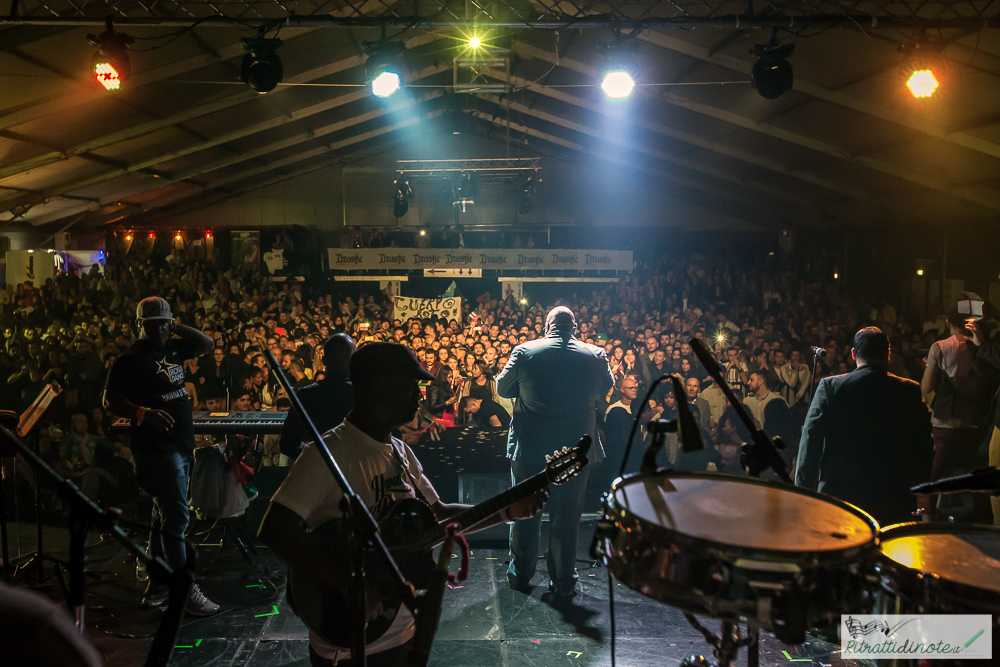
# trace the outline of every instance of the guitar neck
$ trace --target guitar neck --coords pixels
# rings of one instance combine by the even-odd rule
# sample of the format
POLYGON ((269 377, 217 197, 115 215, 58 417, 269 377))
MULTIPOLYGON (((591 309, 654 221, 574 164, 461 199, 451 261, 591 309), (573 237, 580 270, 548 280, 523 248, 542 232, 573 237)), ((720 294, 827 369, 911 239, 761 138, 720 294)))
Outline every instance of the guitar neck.
POLYGON ((548 471, 543 471, 517 485, 458 514, 444 523, 458 522, 463 530, 475 525, 490 516, 542 489, 549 484, 548 471))

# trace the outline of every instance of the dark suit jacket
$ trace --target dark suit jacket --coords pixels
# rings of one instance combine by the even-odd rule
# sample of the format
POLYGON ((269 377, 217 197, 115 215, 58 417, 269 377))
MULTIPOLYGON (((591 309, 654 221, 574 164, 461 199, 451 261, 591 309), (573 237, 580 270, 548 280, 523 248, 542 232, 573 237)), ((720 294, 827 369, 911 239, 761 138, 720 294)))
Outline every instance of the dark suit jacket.
POLYGON ((604 350, 576 339, 551 335, 516 346, 497 380, 498 396, 515 400, 508 440, 507 457, 513 460, 524 460, 530 465, 544 462, 544 456, 564 446, 574 446, 583 435, 590 435, 593 442, 589 455, 590 462, 597 463, 603 459, 603 451, 597 430, 596 401, 610 390, 614 382, 604 350))
POLYGON ((797 485, 822 492, 853 504, 873 515, 881 525, 913 520, 911 513, 916 509, 916 496, 910 493, 909 486, 930 480, 933 447, 930 410, 923 400, 918 383, 888 373, 884 368, 865 366, 847 374, 824 378, 818 385, 803 427, 795 479, 797 485))
MULTIPOLYGON (((306 411, 321 434, 339 425, 353 407, 354 398, 352 385, 346 374, 332 373, 322 380, 297 390, 298 395, 306 411)), ((294 460, 299 455, 306 441, 312 441, 312 436, 307 433, 305 425, 293 409, 288 414, 282 429, 279 446, 282 453, 294 460)))

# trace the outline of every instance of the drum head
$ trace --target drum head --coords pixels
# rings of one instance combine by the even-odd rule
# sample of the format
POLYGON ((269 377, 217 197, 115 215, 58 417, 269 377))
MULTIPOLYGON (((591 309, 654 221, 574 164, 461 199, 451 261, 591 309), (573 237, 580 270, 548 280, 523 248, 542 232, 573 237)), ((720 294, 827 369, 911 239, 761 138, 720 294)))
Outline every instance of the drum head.
POLYGON ((917 523, 892 526, 883 531, 880 537, 880 550, 888 558, 906 568, 916 571, 932 574, 943 580, 977 589, 985 589, 1000 594, 1000 529, 988 526, 959 526, 947 525, 939 527, 928 524, 917 523))
POLYGON ((635 476, 621 480, 613 489, 616 504, 644 521, 684 536, 746 549, 793 552, 818 552, 862 547, 873 542, 878 528, 873 519, 863 512, 845 503, 803 490, 752 479, 712 473, 687 473, 672 472, 661 475, 635 476))

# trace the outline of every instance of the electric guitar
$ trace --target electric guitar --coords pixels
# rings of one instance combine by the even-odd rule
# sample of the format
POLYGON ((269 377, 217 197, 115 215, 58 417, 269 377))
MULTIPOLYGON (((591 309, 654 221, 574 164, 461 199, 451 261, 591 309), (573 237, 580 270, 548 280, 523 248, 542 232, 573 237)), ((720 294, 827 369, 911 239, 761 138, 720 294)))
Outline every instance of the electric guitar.
MULTIPOLYGON (((565 448, 547 456, 545 470, 509 489, 440 523, 428 505, 417 498, 407 498, 394 503, 379 521, 379 533, 405 578, 418 590, 427 589, 435 564, 431 551, 445 540, 447 524, 458 522, 464 531, 494 514, 552 484, 560 485, 575 477, 586 464, 591 438, 587 435, 573 448, 565 448)), ((292 567, 289 572, 289 603, 307 627, 328 643, 343 647, 350 646, 350 610, 347 591, 319 581, 300 569, 292 567)), ((402 603, 388 567, 368 547, 365 557, 365 581, 368 612, 365 640, 370 643, 382 636, 393 623, 402 603)), ((335 519, 315 528, 332 551, 348 548, 353 540, 344 519, 335 519)))

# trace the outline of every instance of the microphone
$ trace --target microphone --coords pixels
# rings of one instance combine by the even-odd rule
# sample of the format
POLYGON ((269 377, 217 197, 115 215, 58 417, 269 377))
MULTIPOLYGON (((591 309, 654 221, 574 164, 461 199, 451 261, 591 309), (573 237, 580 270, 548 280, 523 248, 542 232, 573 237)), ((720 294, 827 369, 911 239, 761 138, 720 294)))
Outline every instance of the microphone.
POLYGON ((911 492, 917 494, 949 493, 964 492, 991 492, 995 495, 1000 495, 1000 467, 988 467, 968 473, 916 485, 910 488, 911 492))
POLYGON ((680 375, 675 373, 670 376, 674 388, 674 392, 677 408, 677 433, 684 452, 691 452, 704 449, 704 444, 701 438, 700 428, 696 422, 687 401, 684 384, 680 375))
POLYGON ((823 358, 827 356, 827 352, 824 348, 815 346, 811 346, 811 349, 815 357, 823 358))

